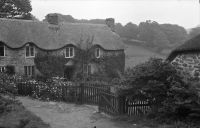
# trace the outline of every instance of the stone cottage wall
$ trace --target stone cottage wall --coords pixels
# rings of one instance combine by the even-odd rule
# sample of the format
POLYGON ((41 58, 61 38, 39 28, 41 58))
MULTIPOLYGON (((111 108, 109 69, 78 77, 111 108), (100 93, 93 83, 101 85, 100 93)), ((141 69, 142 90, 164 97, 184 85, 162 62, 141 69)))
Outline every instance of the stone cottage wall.
POLYGON ((184 75, 184 76, 188 77, 192 76, 193 78, 196 77, 200 77, 200 53, 184 53, 186 54, 181 54, 176 56, 176 57, 171 63, 176 66, 179 73, 184 75))
POLYGON ((5 48, 5 57, 0 57, 0 65, 3 66, 11 65, 15 67, 15 72, 20 74, 24 74, 24 66, 34 66, 34 58, 32 57, 26 58, 25 53, 25 47, 23 47, 19 49, 13 49, 6 47, 5 48))
MULTIPOLYGON (((0 57, 0 66, 2 66, 13 65, 15 68, 15 72, 22 75, 24 74, 24 66, 35 66, 34 57, 28 57, 27 59, 25 52, 25 46, 17 49, 13 49, 8 47, 5 48, 6 52, 5 53, 5 57, 0 57)), ((67 47, 60 48, 62 49, 52 50, 43 50, 39 48, 35 47, 35 55, 36 57, 38 53, 43 54, 47 53, 53 55, 60 55, 65 56, 65 48, 67 47)), ((122 55, 124 55, 124 51, 123 50, 115 51, 111 51, 105 50, 101 48, 100 49, 101 55, 100 59, 101 58, 104 56, 122 55)), ((92 70, 93 73, 98 72, 102 67, 103 66, 95 62, 91 62, 92 70)), ((119 60, 123 63, 125 63, 125 58, 125 57, 123 58, 119 58, 119 60)), ((119 71, 123 71, 125 64, 124 65, 124 66, 121 66, 119 70, 119 71)), ((77 54, 77 50, 75 46, 75 55, 77 54)), ((40 73, 36 68, 36 74, 40 73)), ((95 46, 93 50, 95 50, 96 47, 95 46)))

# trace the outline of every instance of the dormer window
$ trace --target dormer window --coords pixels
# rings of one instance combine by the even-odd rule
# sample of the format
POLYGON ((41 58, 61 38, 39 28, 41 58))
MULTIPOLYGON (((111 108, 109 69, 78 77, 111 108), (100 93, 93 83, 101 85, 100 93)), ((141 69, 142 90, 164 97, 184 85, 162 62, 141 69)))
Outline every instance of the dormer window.
POLYGON ((2 43, 0 43, 0 56, 3 57, 5 56, 5 45, 2 43))
POLYGON ((26 57, 35 57, 35 48, 33 44, 30 44, 26 45, 26 57))
POLYGON ((100 48, 96 48, 95 51, 95 56, 96 58, 100 58, 100 48))
POLYGON ((74 47, 67 47, 66 50, 65 58, 73 58, 75 53, 74 52, 74 47))

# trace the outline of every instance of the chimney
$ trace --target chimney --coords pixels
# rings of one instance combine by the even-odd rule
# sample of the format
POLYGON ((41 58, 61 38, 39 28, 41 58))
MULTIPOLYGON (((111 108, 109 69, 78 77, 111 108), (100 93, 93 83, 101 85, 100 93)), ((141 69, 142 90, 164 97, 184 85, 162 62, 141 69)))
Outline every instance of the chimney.
POLYGON ((105 24, 106 23, 109 28, 110 26, 111 31, 115 32, 115 22, 114 18, 108 18, 105 20, 105 24))
POLYGON ((59 23, 58 19, 59 21, 58 16, 56 13, 52 13, 50 14, 49 14, 45 17, 47 22, 50 24, 56 25, 60 24, 59 23))

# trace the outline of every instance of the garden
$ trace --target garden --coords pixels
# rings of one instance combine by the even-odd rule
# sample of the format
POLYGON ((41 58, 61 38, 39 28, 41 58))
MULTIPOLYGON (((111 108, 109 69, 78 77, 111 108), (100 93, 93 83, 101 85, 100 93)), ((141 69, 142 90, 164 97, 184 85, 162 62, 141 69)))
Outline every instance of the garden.
MULTIPOLYGON (((131 99, 132 101, 137 100, 138 97, 142 97, 148 100, 151 108, 146 114, 141 116, 129 116, 125 113, 116 117, 116 120, 125 120, 129 122, 141 125, 142 128, 146 126, 151 127, 187 128, 199 128, 200 112, 200 89, 199 82, 197 81, 185 79, 184 80, 185 76, 181 76, 176 70, 176 68, 169 63, 161 59, 157 58, 150 58, 147 62, 143 63, 132 68, 127 69, 124 74, 120 75, 112 80, 110 84, 115 88, 116 95, 125 95, 127 99, 131 99)), ((27 85, 30 85, 29 89, 32 88, 32 90, 26 90, 27 94, 31 97, 43 101, 58 101, 62 98, 63 92, 63 87, 72 87, 72 89, 68 91, 71 96, 80 94, 75 91, 74 93, 73 87, 77 86, 77 84, 73 84, 72 82, 66 81, 59 77, 49 79, 45 81, 34 79, 26 78, 18 75, 0 74, 0 82, 1 86, 0 89, 1 93, 2 102, 1 108, 4 114, 1 114, 1 120, 5 120, 4 116, 11 111, 18 111, 9 106, 10 103, 16 106, 20 106, 19 102, 15 101, 15 96, 19 94, 19 86, 17 83, 23 83, 27 85), (5 103, 3 102, 8 95, 9 95, 8 103, 5 103), (10 100, 11 97, 12 103, 10 100), (31 86, 36 85, 38 86, 31 86), (7 106, 5 104, 9 105, 7 106)), ((20 125, 31 121, 22 120, 20 125)))

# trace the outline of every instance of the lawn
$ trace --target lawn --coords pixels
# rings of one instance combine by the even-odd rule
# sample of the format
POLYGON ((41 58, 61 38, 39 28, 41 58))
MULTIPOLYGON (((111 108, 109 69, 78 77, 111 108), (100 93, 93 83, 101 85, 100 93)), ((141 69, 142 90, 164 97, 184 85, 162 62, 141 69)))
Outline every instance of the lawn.
POLYGON ((41 119, 31 112, 26 109, 20 102, 11 98, 7 96, 0 96, 0 128, 50 128, 50 126, 42 121, 41 119))
POLYGON ((165 57, 159 54, 149 50, 150 49, 145 48, 141 46, 139 46, 132 44, 125 44, 125 52, 126 56, 125 65, 126 68, 131 67, 137 66, 136 65, 144 62, 148 60, 149 58, 154 57, 165 58, 165 57))

